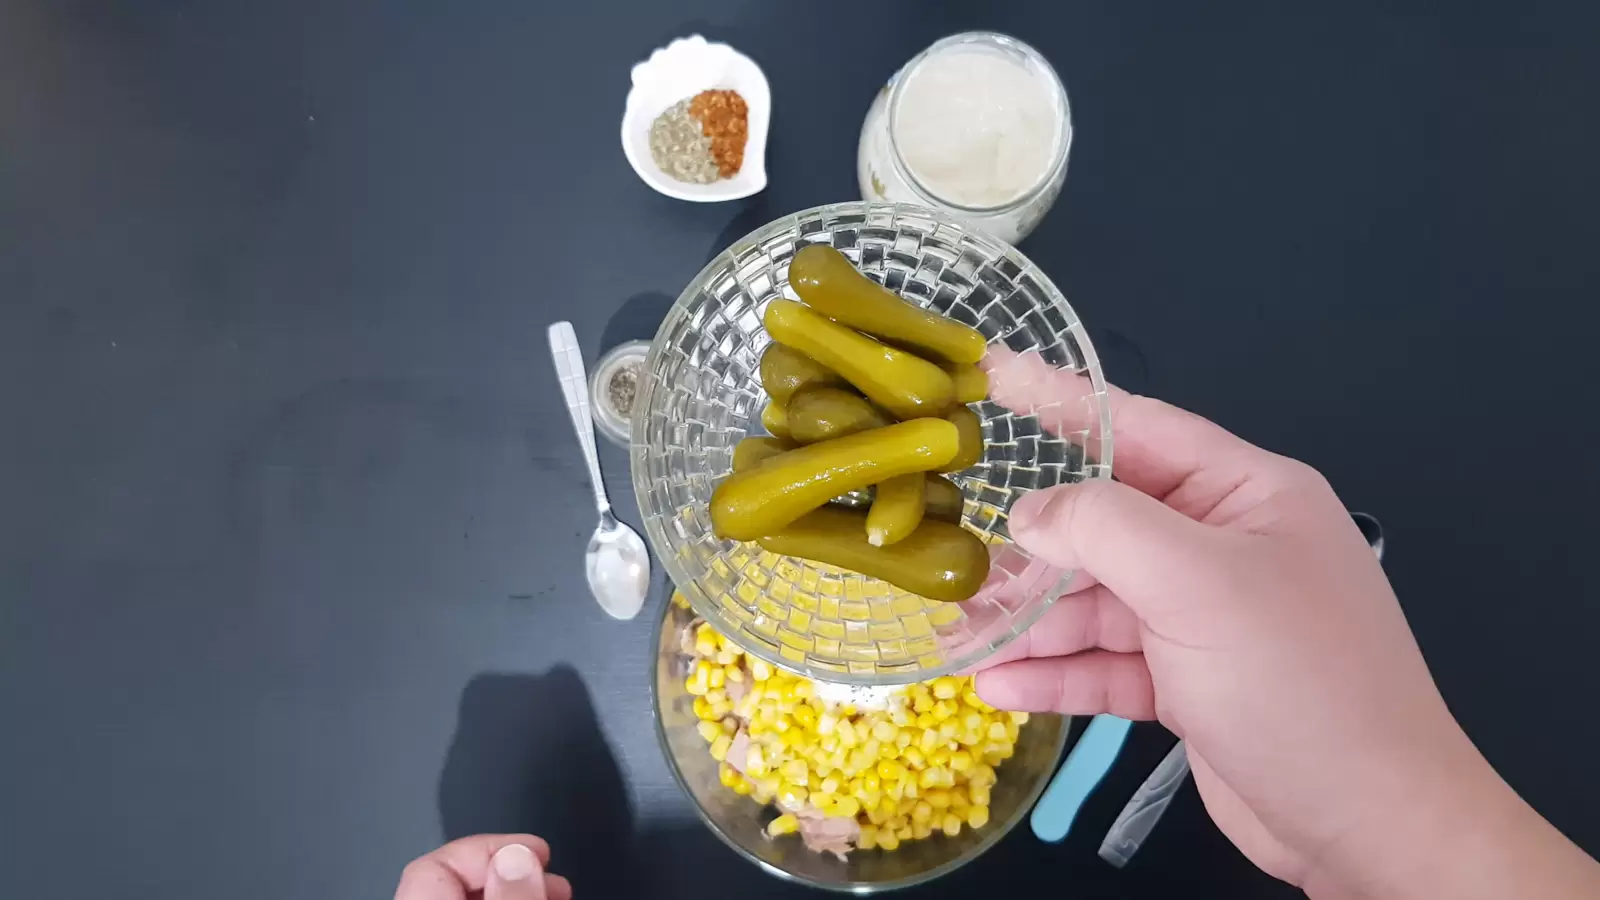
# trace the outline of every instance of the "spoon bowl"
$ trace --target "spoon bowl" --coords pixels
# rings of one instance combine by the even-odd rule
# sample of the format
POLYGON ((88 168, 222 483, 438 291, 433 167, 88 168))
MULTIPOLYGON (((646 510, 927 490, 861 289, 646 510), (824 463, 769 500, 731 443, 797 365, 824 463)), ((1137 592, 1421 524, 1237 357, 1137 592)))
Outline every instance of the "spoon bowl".
POLYGON ((649 559, 645 544, 638 533, 605 512, 585 551, 585 571, 591 592, 604 612, 617 620, 628 620, 638 614, 648 591, 649 559))
POLYGON ((605 613, 619 620, 631 619, 640 611, 648 591, 650 567, 647 548, 638 533, 615 518, 601 478, 588 395, 587 375, 573 327, 570 322, 562 321, 549 326, 548 335, 552 356, 567 406, 589 474, 600 522, 585 551, 585 573, 592 595, 605 613))

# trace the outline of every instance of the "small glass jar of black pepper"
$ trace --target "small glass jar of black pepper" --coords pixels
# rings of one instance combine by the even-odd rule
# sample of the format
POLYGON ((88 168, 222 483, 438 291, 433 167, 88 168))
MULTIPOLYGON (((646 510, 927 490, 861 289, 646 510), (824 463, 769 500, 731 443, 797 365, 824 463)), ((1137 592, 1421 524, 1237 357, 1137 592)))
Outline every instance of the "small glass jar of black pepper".
POLYGON ((592 371, 589 384, 591 416, 599 432, 617 445, 625 447, 631 442, 631 418, 641 385, 649 343, 644 341, 633 341, 616 346, 602 356, 592 371))

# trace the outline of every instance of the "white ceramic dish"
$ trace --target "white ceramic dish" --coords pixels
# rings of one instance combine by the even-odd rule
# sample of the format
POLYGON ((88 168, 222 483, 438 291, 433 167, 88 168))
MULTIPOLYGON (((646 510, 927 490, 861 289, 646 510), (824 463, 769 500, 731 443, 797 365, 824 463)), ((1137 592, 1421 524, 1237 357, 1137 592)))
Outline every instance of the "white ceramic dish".
POLYGON ((621 127, 622 147, 631 166, 645 183, 664 195, 693 202, 716 202, 749 197, 765 188, 767 181, 764 156, 771 111, 770 89, 764 73, 753 61, 724 43, 710 43, 697 34, 655 50, 649 59, 634 66, 621 127), (703 185, 680 182, 658 169, 652 158, 649 145, 649 127, 659 115, 680 101, 712 88, 737 90, 748 106, 748 135, 742 167, 734 177, 703 185))

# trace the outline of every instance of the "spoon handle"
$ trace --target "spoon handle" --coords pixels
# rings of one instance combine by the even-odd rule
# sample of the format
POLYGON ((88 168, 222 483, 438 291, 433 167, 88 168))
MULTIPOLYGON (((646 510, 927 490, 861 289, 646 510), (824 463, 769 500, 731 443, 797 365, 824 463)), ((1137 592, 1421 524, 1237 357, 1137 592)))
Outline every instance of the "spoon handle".
POLYGON ((587 466, 598 509, 603 514, 610 512, 610 504, 602 482, 589 403, 587 377, 581 351, 572 324, 568 321, 560 321, 549 326, 548 333, 551 353, 574 429, 587 466))

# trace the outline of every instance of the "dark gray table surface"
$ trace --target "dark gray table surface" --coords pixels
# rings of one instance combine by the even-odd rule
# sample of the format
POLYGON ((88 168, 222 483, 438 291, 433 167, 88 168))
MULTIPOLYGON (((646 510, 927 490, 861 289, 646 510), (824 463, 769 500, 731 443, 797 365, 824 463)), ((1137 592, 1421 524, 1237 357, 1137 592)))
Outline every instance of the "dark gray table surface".
MULTIPOLYGON (((651 615, 618 625, 587 599, 578 560, 591 524, 588 490, 544 348, 547 323, 571 318, 589 354, 652 332, 663 308, 709 256, 740 233, 794 209, 853 197, 856 133, 873 90, 896 66, 939 35, 974 26, 1012 31, 1044 51, 1069 85, 1078 133, 1061 202, 1025 246, 1087 319, 1113 379, 1208 414, 1252 440, 1321 466, 1351 506, 1380 514, 1390 533, 1389 571, 1447 698, 1483 751, 1531 802, 1590 851, 1600 850, 1592 581, 1599 359, 1593 347, 1600 238, 1600 16, 1594 6, 1307 4, 656 3, 16 2, 0 2, 0 602, 0 897, 387 898, 403 862, 452 835, 523 827, 547 834, 580 896, 793 896, 703 831, 668 776, 651 730, 645 686, 651 615), (769 190, 749 202, 698 207, 653 195, 627 169, 616 136, 629 65, 672 37, 698 31, 735 43, 766 67, 774 93, 769 190)), ((1078 897, 1174 897, 1210 883, 1233 897, 1292 897, 1228 847, 1188 788, 1132 866, 1117 873, 1093 855, 1104 827, 1172 738, 1142 725, 1121 766, 1060 847, 1018 833, 944 886, 1078 897)), ((625 517, 636 520, 623 453, 606 447, 607 482, 625 517)))

